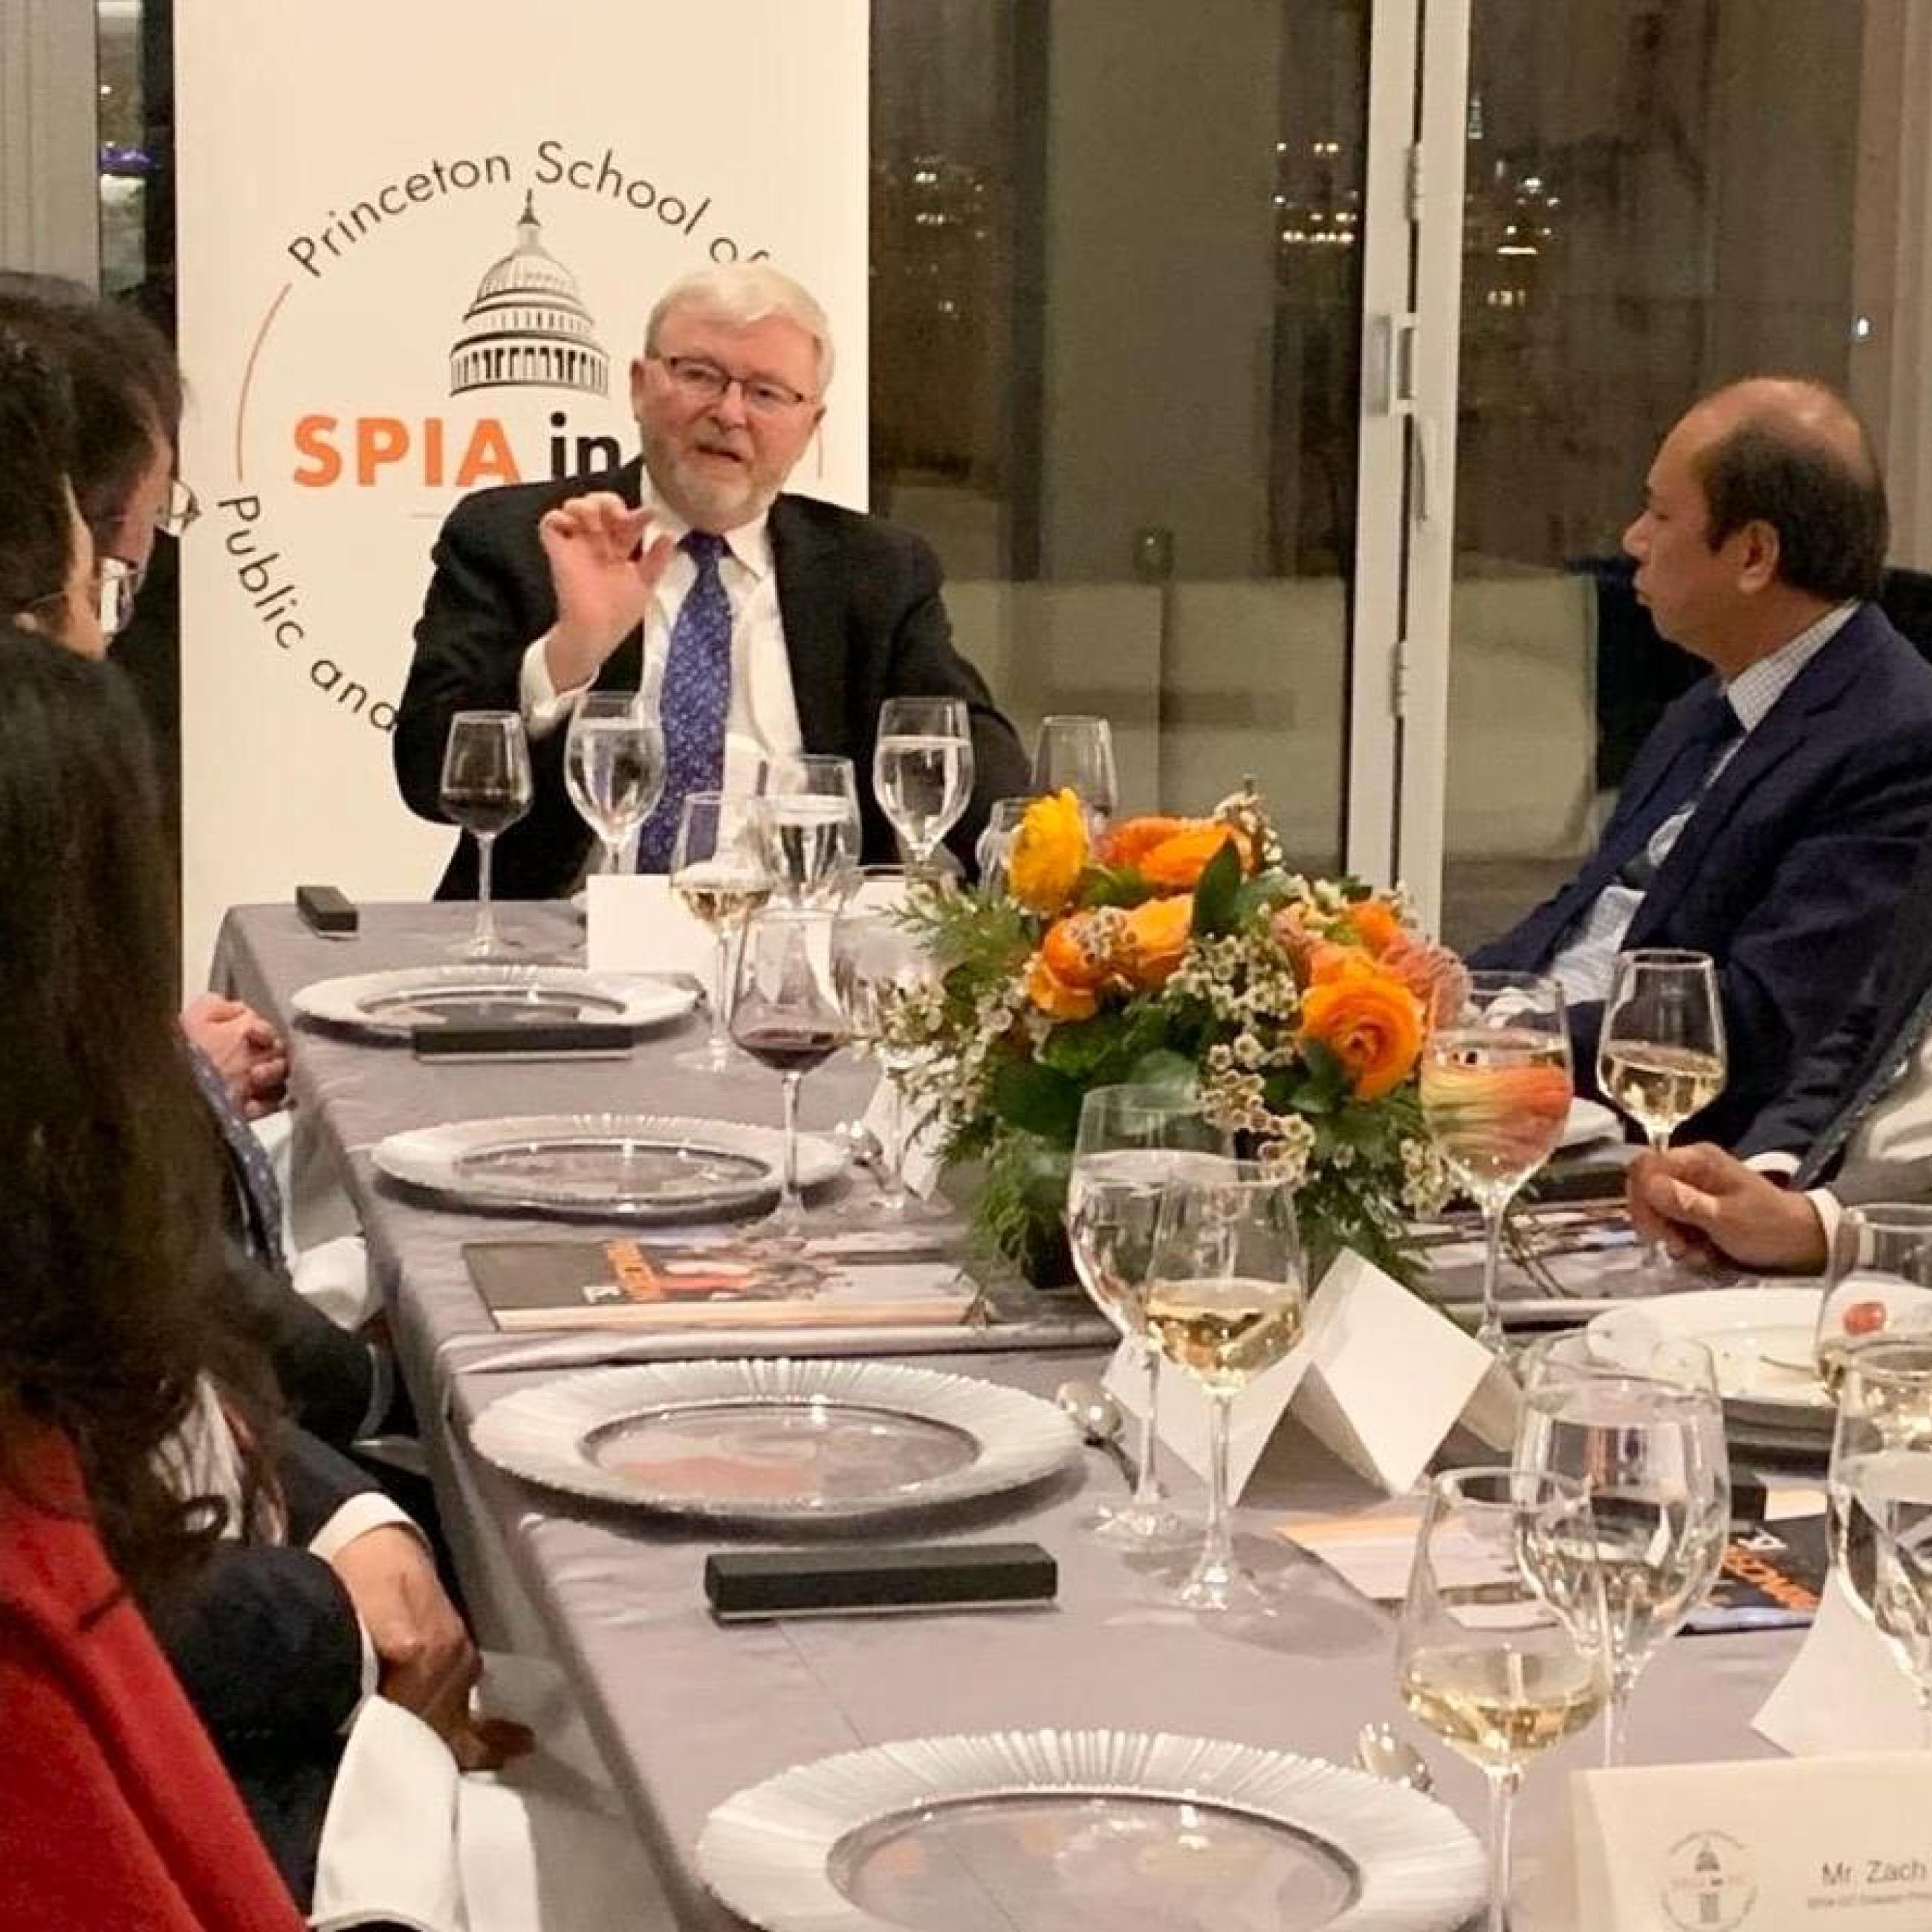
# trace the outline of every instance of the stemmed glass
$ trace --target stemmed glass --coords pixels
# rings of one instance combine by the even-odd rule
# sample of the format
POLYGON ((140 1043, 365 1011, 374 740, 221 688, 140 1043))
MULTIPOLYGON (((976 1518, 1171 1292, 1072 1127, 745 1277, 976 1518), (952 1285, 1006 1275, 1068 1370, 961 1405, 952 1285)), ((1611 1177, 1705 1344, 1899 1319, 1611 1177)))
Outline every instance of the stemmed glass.
POLYGON ((1586 1338, 1574 1334, 1550 1339, 1526 1352, 1514 1460, 1520 1468, 1576 1479, 1588 1485, 1609 1622, 1612 1693, 1605 1732, 1605 1765, 1622 1762, 1631 1692, 1643 1668, 1705 1598, 1718 1574, 1730 1532, 1731 1488, 1721 1406, 1710 1350, 1695 1341, 1661 1341, 1600 1358, 1586 1338))
POLYGON ((1834 1400, 1838 1397, 1845 1367, 1869 1346, 1904 1334, 1932 1340, 1932 1204, 1871 1202, 1843 1212, 1832 1242, 1826 1293, 1822 1298, 1814 1354, 1820 1376, 1834 1400))
POLYGON ((776 1209, 761 1225, 789 1245, 802 1244, 804 1212, 796 1178, 798 1096, 802 1078, 845 1045, 850 1031, 833 972, 831 914, 788 907, 769 908, 752 919, 745 934, 730 1020, 732 1036, 743 1050, 783 1077, 784 1148, 782 1192, 776 1209))
POLYGON ((520 947, 497 938, 491 896, 492 848, 496 836, 525 816, 532 803, 532 784, 524 724, 518 712, 504 711, 460 711, 453 716, 446 741, 440 782, 440 803, 446 817, 476 838, 478 852, 478 892, 473 934, 458 951, 459 956, 484 961, 520 947))
POLYGON ((801 754, 776 760, 766 768, 763 789, 768 805, 777 888, 788 903, 798 907, 835 909, 850 890, 860 864, 861 828, 856 782, 851 760, 841 755, 801 754))
POLYGON ((766 905, 775 888, 766 801, 746 794, 700 790, 683 798, 668 875, 672 887, 687 909, 712 932, 716 946, 709 1040, 700 1055, 680 1055, 678 1064, 714 1072, 724 1070, 732 1061, 729 1021, 732 984, 732 943, 752 917, 766 905))
POLYGON ((907 1140, 905 1082, 919 1064, 920 1054, 893 1040, 893 1016, 898 1005, 940 984, 936 963, 916 938, 889 914, 856 909, 841 914, 833 933, 835 980, 854 1044, 865 1046, 881 1070, 892 1102, 880 1186, 872 1210, 874 1219, 904 1222, 920 1212, 904 1184, 903 1172, 907 1140))
POLYGON ((970 800, 974 776, 974 755, 968 706, 962 700, 903 697, 886 699, 881 706, 874 757, 873 787, 880 808, 904 841, 914 871, 930 869, 935 851, 946 834, 963 815, 970 800))
POLYGON ((1085 808, 1092 830, 1102 831, 1118 808, 1118 784, 1110 723, 1105 718, 1074 715, 1052 715, 1042 718, 1036 741, 1031 772, 1036 791, 1044 794, 1070 789, 1085 808))
POLYGON ((1924 1746, 1932 1749, 1932 1335, 1877 1338, 1844 1360, 1827 1490, 1833 1564, 1854 1604, 1881 1634, 1914 1685, 1921 1712, 1924 1746))
POLYGON ((574 806, 603 846, 603 871, 614 876, 622 871, 623 843, 652 813, 662 794, 666 775, 665 746, 660 724, 641 694, 621 692, 591 692, 579 698, 566 733, 564 759, 566 787, 574 806))
POLYGON ((1486 1238, 1481 1320, 1477 1339, 1494 1353, 1505 1345, 1498 1297, 1503 1222, 1508 1202, 1525 1182, 1543 1166, 1560 1140, 1574 1093, 1563 993, 1554 980, 1534 974, 1483 970, 1472 973, 1461 1007, 1453 1018, 1440 1018, 1427 1037, 1422 1060, 1419 1090, 1425 1124, 1450 1169, 1483 1213, 1486 1238))
POLYGON ((1125 1084, 1093 1088, 1083 1096, 1067 1188, 1066 1229, 1076 1273, 1089 1298, 1138 1351, 1145 1379, 1135 1490, 1128 1504, 1102 1511, 1096 1536, 1104 1542, 1133 1546, 1172 1538, 1184 1526, 1166 1507, 1159 1477, 1157 1416, 1162 1354, 1147 1322, 1145 1294, 1163 1188, 1178 1174, 1227 1171, 1233 1150, 1230 1136, 1208 1120, 1192 1092, 1169 1086, 1125 1084))
POLYGON ((1286 1355, 1301 1337, 1306 1296, 1293 1188, 1276 1171, 1249 1161, 1222 1162, 1211 1176, 1184 1171, 1170 1178, 1163 1190, 1148 1271, 1146 1321, 1166 1358, 1199 1381, 1211 1399, 1209 1506, 1202 1549, 1178 1598, 1188 1608, 1217 1612, 1265 1607, 1265 1598, 1234 1556, 1229 1520, 1227 1463, 1232 1402, 1242 1387, 1286 1355))
POLYGON ((1410 1712, 1484 1772, 1490 1795, 1489 1932, 1508 1932, 1514 1802, 1529 1757, 1585 1727, 1604 1705, 1610 1690, 1610 1642, 1591 1502, 1582 1484, 1552 1474, 1490 1468, 1454 1471, 1433 1480, 1417 1543, 1396 1646, 1398 1692, 1410 1712))
POLYGON ((986 898, 998 898, 1006 890, 1006 872, 1012 844, 1028 807, 1034 802, 1030 798, 1004 798, 994 802, 975 847, 980 894, 986 898))

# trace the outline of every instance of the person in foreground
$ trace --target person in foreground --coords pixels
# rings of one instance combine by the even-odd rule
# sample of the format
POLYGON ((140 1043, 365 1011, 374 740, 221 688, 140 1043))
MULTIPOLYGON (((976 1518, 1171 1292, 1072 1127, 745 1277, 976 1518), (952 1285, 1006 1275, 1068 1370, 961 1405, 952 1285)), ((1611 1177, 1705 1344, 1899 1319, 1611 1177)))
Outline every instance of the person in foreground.
POLYGON ((1730 1054, 1727 1087, 1696 1124, 1710 1140, 1730 1142, 1777 1096, 1843 1012, 1888 926, 1932 818, 1932 670, 1873 604, 1888 538, 1883 488, 1864 431, 1842 399, 1813 382, 1757 377, 1724 388, 1692 408, 1661 444, 1624 546, 1637 562, 1634 585, 1660 633, 1710 665, 1712 674, 1671 706, 1640 751, 1596 852, 1569 882, 1511 931, 1471 955, 1473 966, 1550 972, 1568 995, 1580 1084, 1588 1084, 1614 958, 1624 948, 1678 947, 1709 952, 1718 968, 1730 1054))
MULTIPOLYGON (((707 788, 754 789, 760 762, 803 752, 849 756, 859 776, 865 859, 892 858, 892 831, 871 796, 869 778, 879 706, 892 695, 957 698, 970 707, 976 765, 973 802, 947 842, 968 860, 994 800, 1029 789, 1028 760, 976 673, 952 648, 937 560, 922 541, 870 518, 782 489, 824 417, 833 351, 824 311, 803 287, 765 264, 741 264, 700 272, 674 284, 654 308, 629 380, 642 456, 608 473, 482 491, 460 502, 442 530, 394 737, 394 770, 411 810, 440 821, 440 772, 451 718, 464 708, 520 711, 530 738, 535 797, 530 814, 497 841, 494 889, 511 898, 566 895, 581 874, 592 836, 570 804, 562 780, 562 743, 571 709, 582 692, 660 682, 669 774, 663 799, 640 833, 639 868, 665 870, 683 795, 707 788)), ((440 898, 474 896, 476 852, 460 841, 437 891, 440 898)))
POLYGON ((1871 1201, 1932 1198, 1932 839, 1922 850, 1893 928, 1857 996, 1837 1026, 1800 1067, 1788 1088, 1751 1123, 1732 1152, 1704 1143, 1639 1157, 1626 1178, 1630 1210, 1640 1229, 1684 1259, 1721 1261, 1750 1268, 1816 1270, 1826 1265, 1841 1205, 1871 1201))

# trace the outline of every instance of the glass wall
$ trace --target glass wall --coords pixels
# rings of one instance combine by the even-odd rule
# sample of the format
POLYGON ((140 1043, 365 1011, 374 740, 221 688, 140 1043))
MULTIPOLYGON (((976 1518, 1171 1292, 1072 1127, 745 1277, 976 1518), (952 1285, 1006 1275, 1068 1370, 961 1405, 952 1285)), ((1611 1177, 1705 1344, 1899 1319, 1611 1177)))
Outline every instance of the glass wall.
MULTIPOLYGON (((1865 291, 1856 238, 1900 134, 1899 69, 1868 57, 1874 27, 1901 10, 1889 0, 1473 0, 1468 110, 1444 927, 1462 943, 1500 931, 1574 868, 1645 732, 1702 668, 1658 638, 1631 594, 1619 534, 1635 513, 1655 443, 1697 395, 1756 370, 1809 374, 1862 395, 1867 359, 1889 340, 1892 316, 1865 291)), ((1919 120, 1932 102, 1902 104, 1919 120)))
POLYGON ((875 508, 927 535, 941 554, 956 629, 1025 732, 1049 711, 1103 712, 1114 721, 1126 802, 1141 808, 1198 809, 1252 773, 1274 802, 1293 850, 1309 864, 1336 862, 1346 767, 1348 577, 1353 544, 1368 1, 1136 0, 874 0, 872 401, 875 508))

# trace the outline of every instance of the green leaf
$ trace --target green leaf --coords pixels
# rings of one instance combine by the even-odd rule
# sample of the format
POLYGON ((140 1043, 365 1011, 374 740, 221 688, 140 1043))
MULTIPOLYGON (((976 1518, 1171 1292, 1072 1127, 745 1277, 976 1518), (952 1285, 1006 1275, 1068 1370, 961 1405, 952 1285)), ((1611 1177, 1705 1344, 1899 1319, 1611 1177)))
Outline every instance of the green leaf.
POLYGON ((1082 1083, 1057 1069, 1036 1060, 1016 1060, 1002 1063, 994 1070, 988 1082, 988 1100, 998 1117, 1012 1126, 1058 1145, 1071 1145, 1076 1130, 1083 1088, 1082 1083))
POLYGON ((1242 864, 1238 846, 1232 838, 1225 841, 1202 871, 1196 888, 1191 931, 1197 937, 1216 937, 1233 930, 1236 923, 1242 877, 1242 864))
POLYGON ((1328 1048, 1319 1042, 1304 1041, 1300 1052, 1304 1070, 1302 1078, 1290 1088, 1289 1100, 1297 1111, 1311 1115, 1324 1115, 1335 1112, 1346 1103, 1352 1087, 1347 1068, 1328 1048))
POLYGON ((1195 1061, 1169 1048, 1162 1047, 1141 1055, 1133 1064, 1126 1076, 1130 1083, 1186 1091, 1196 1085, 1198 1070, 1195 1061))
POLYGON ((1078 896, 1082 904, 1091 907, 1108 906, 1131 909, 1154 896, 1154 890, 1136 869, 1131 867, 1110 868, 1095 866, 1088 868, 1082 875, 1078 896))

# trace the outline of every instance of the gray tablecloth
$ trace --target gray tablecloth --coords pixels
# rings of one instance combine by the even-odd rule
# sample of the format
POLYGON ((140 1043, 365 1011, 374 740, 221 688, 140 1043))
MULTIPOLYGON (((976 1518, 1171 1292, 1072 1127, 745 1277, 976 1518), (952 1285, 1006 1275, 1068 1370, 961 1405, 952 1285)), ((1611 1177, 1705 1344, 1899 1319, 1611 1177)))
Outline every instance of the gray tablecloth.
MULTIPOLYGON (((757 1076, 714 1079, 682 1074, 666 1063, 685 1039, 648 1045, 629 1063, 424 1067, 404 1052, 298 1031, 292 1084, 326 1157, 342 1158, 389 1294, 401 1360, 424 1408, 449 1414, 430 1445, 480 1622, 508 1634, 538 1629, 564 1665, 685 1925, 723 1928, 738 1923, 706 1894, 692 1864, 694 1841, 709 1810, 732 1791, 805 1760, 896 1738, 991 1728, 1082 1725, 1200 1733, 1344 1760, 1364 1720, 1394 1718, 1392 1619, 1276 1534, 1285 1514, 1357 1506, 1371 1499, 1357 1481, 1292 1430, 1270 1450, 1238 1515, 1244 1546, 1278 1584, 1282 1613, 1269 1622, 1223 1624, 1169 1608, 1161 1589, 1184 1569, 1188 1552, 1127 1561, 1085 1534, 1095 1502, 1119 1492, 1120 1475, 1100 1454, 1042 1489, 894 1532, 908 1538, 1026 1537, 1046 1545, 1060 1565, 1060 1598, 1051 1610, 716 1627, 703 1606, 702 1556, 730 1538, 568 1504, 478 1463, 462 1445, 461 1426, 492 1400, 538 1377, 463 1364, 466 1348, 488 1328, 456 1250, 478 1223, 393 1197, 374 1184, 362 1149, 390 1130, 472 1114, 626 1106, 774 1120, 777 1084, 757 1076)), ((1630 1736, 1633 1759, 1655 1761, 1764 1755, 1748 1721, 1795 1648, 1788 1634, 1680 1639, 1654 1664, 1639 1687, 1630 1736)), ((366 908, 362 939, 333 943, 309 935, 289 909, 265 907, 231 914, 218 958, 218 980, 283 1022, 292 991, 313 979, 421 960, 458 932, 457 908, 366 908)), ((1594 1732, 1536 1768, 1523 1806, 1518 1932, 1550 1932, 1570 1922, 1558 1878, 1566 1768, 1594 1762, 1594 1732)), ((1064 1354, 1014 1352, 932 1358, 930 1364, 1049 1394, 1064 1376, 1096 1366, 1064 1354)), ((1448 1802, 1478 1823, 1483 1799, 1478 1775, 1424 1738, 1448 1802)), ((854 1080, 835 1076, 806 1089, 808 1114, 821 1125, 854 1103, 854 1080)), ((572 922, 560 908, 510 909, 516 927, 567 941, 572 922)))

